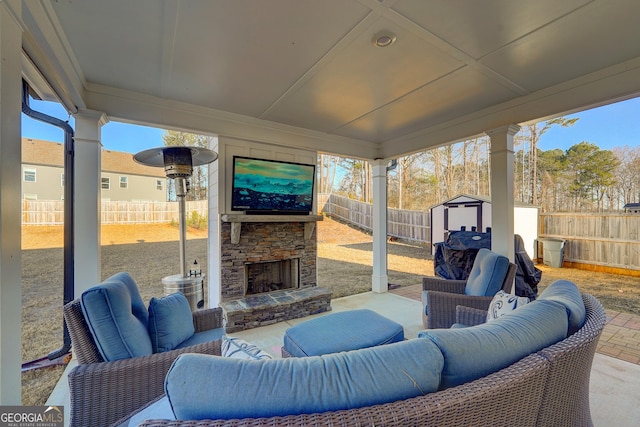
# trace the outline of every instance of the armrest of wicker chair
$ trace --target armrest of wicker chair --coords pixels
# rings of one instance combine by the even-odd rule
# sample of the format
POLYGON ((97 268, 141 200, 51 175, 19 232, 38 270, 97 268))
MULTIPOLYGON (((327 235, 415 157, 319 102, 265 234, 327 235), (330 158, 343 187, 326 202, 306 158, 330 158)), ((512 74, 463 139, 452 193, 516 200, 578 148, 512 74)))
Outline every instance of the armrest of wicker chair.
POLYGON ((432 291, 447 292, 459 294, 464 294, 464 290, 466 285, 466 280, 452 280, 444 279, 436 277, 423 277, 423 291, 432 291))
POLYGON ((472 308, 458 305, 456 308, 456 323, 463 324, 469 326, 473 326, 485 323, 487 318, 487 310, 472 308))
POLYGON ((427 326, 429 329, 442 328, 450 328, 456 321, 456 306, 460 305, 480 309, 487 310, 490 303, 493 297, 473 296, 462 294, 456 294, 445 292, 429 291, 427 302, 427 310, 428 314, 427 321, 427 326))
POLYGON ((107 362, 79 365, 71 370, 68 376, 71 400, 70 426, 108 426, 163 394, 165 377, 174 360, 182 353, 198 353, 220 355, 221 340, 217 340, 171 351, 146 356, 107 362))
POLYGON ((219 307, 201 310, 193 312, 193 319, 195 331, 196 333, 212 329, 222 328, 224 326, 223 321, 223 310, 219 307))

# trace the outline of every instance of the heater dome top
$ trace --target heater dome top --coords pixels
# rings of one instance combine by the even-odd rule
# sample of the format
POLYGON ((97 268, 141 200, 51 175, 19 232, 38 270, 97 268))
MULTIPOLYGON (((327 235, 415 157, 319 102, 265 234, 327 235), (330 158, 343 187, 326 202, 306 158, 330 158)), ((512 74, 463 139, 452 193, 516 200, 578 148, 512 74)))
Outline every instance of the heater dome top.
POLYGON ((166 167, 168 166, 167 162, 170 157, 181 157, 188 152, 191 156, 191 166, 199 166, 210 163, 216 160, 219 155, 215 152, 206 148, 194 147, 178 147, 171 146, 167 147, 160 147, 144 150, 135 154, 133 159, 137 162, 144 165, 155 167, 166 167))

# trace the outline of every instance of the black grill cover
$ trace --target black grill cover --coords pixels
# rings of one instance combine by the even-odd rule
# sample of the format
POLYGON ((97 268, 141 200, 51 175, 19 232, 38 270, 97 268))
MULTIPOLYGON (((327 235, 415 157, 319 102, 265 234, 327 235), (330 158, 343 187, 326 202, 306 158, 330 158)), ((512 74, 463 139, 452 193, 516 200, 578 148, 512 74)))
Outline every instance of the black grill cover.
MULTIPOLYGON (((450 233, 446 241, 435 244, 434 263, 434 270, 436 275, 446 279, 467 280, 478 250, 482 248, 491 249, 491 233, 482 233, 470 231, 455 231, 450 233)), ((533 300, 537 297, 537 286, 541 279, 542 272, 534 264, 525 250, 521 236, 514 235, 515 263, 517 267, 516 281, 516 295, 525 296, 533 300)))

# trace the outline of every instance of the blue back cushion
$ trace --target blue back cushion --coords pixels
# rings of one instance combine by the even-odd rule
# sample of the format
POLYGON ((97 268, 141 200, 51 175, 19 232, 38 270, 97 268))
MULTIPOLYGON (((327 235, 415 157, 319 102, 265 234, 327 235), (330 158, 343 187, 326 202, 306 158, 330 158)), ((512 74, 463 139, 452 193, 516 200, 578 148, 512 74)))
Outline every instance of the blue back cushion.
POLYGON ((555 301, 561 303, 566 309, 568 317, 568 335, 573 334, 583 326, 586 319, 586 310, 581 293, 575 284, 566 280, 557 280, 544 290, 538 299, 555 301))
POLYGON ((99 351, 106 362, 110 361, 152 354, 152 346, 148 331, 148 313, 135 283, 128 273, 120 273, 111 277, 100 284, 84 292, 81 297, 81 304, 85 319, 99 351))
POLYGON ((193 336, 195 331, 191 309, 188 301, 183 293, 176 293, 159 298, 151 298, 148 311, 149 315, 149 333, 151 338, 153 351, 154 353, 172 350, 193 336))
POLYGON ((553 301, 535 301, 490 322, 473 327, 454 329, 438 329, 421 331, 418 337, 430 340, 438 346, 444 356, 444 366, 442 374, 441 389, 455 386, 472 381, 509 366, 525 356, 540 350, 565 338, 567 329, 567 317, 563 305, 553 301))
POLYGON ((507 257, 500 255, 485 248, 481 248, 478 252, 466 283, 465 294, 476 296, 493 296, 501 289, 509 267, 509 261, 507 257))
POLYGON ((442 353, 429 341, 415 339, 378 347, 311 357, 262 360, 245 360, 198 354, 184 354, 176 359, 165 379, 165 389, 177 419, 197 420, 202 419, 213 419, 254 418, 303 414, 349 409, 397 401, 437 391, 443 364, 442 353))

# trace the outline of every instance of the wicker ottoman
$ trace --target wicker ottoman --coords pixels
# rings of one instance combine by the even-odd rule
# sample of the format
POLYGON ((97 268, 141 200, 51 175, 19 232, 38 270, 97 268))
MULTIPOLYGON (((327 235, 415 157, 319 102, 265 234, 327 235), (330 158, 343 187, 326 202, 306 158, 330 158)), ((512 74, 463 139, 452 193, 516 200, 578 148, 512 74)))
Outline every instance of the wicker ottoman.
POLYGON ((320 355, 364 348, 387 344, 404 340, 403 326, 368 309, 361 309, 336 313, 316 318, 299 324, 290 328, 285 332, 282 353, 282 357, 300 357, 320 355))

